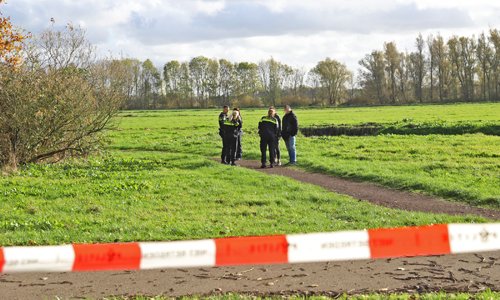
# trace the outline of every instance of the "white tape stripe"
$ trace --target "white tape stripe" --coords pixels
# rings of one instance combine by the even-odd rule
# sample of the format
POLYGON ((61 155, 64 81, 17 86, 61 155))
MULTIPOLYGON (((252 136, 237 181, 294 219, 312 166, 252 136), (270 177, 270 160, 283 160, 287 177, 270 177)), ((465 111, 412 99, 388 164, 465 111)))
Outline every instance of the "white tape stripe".
POLYGON ((216 248, 214 240, 201 240, 199 241, 187 241, 165 242, 159 242, 139 243, 139 247, 141 248, 141 259, 140 268, 143 269, 162 268, 181 267, 215 266, 216 248))
POLYGON ((322 261, 370 259, 369 237, 367 231, 342 231, 344 232, 318 233, 294 235, 287 235, 286 237, 289 244, 288 255, 288 259, 290 263, 322 261))
MULTIPOLYGON (((339 232, 287 235, 288 250, 287 255, 289 263, 367 259, 371 258, 369 235, 368 231, 343 231, 339 232)), ((140 269, 162 268, 189 267, 215 266, 217 252, 215 240, 199 240, 197 241, 156 242, 137 243, 141 250, 140 269)), ((2 267, 2 273, 21 272, 67 272, 72 271, 75 259, 75 253, 72 245, 63 245, 61 246, 24 247, 6 247, 1 249, 6 263, 2 267)), ((500 223, 492 223, 488 224, 447 224, 451 253, 461 253, 500 250, 500 223)), ((239 243, 239 239, 235 239, 235 243, 239 243)))
POLYGON ((500 249, 500 224, 448 224, 448 230, 450 242, 450 249, 452 253, 463 253, 479 251, 488 251, 500 249))
POLYGON ((72 245, 63 245, 61 246, 27 247, 11 247, 3 248, 5 262, 2 273, 23 272, 35 272, 39 271, 50 272, 67 272, 72 271, 75 258, 74 250, 72 245))

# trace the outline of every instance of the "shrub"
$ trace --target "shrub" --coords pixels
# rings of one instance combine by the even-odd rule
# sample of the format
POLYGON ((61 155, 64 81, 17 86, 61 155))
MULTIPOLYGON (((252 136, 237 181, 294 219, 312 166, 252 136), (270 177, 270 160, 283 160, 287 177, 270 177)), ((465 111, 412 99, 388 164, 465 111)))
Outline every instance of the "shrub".
POLYGON ((301 107, 308 106, 310 102, 311 102, 309 97, 306 95, 288 95, 290 96, 286 96, 281 99, 281 103, 284 105, 288 105, 297 107, 301 107))
POLYGON ((123 102, 123 75, 121 60, 111 59, 97 59, 92 46, 86 41, 84 31, 80 29, 70 29, 62 31, 42 33, 40 39, 30 45, 25 66, 16 70, 6 67, 0 68, 0 166, 9 165, 14 168, 19 164, 34 163, 45 161, 58 161, 69 156, 81 156, 97 150, 103 143, 101 132, 108 127, 123 102), (61 64, 64 60, 68 64, 61 64))
POLYGON ((238 98, 239 99, 234 102, 234 106, 241 107, 260 107, 262 106, 262 102, 258 99, 252 97, 247 94, 243 94, 238 97, 238 98))

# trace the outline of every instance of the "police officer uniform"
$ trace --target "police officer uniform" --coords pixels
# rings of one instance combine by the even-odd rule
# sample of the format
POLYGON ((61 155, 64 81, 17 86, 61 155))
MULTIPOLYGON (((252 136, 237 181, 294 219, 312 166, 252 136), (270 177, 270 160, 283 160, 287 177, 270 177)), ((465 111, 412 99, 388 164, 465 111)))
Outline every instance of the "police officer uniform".
POLYGON ((218 119, 219 125, 219 135, 221 136, 222 140, 222 146, 221 159, 221 163, 226 164, 230 163, 226 156, 227 154, 227 143, 225 139, 224 128, 224 123, 228 118, 227 114, 223 112, 221 112, 218 119))
POLYGON ((238 141, 238 137, 241 127, 242 129, 242 124, 241 119, 237 118, 231 120, 227 119, 223 124, 224 135, 227 146, 226 160, 232 165, 238 165, 235 163, 238 141))
POLYGON ((263 116, 259 122, 259 135, 261 139, 260 144, 262 169, 266 167, 266 149, 269 149, 270 162, 270 166, 272 169, 274 165, 275 153, 275 142, 277 138, 278 131, 279 129, 277 120, 273 117, 267 116, 263 116))

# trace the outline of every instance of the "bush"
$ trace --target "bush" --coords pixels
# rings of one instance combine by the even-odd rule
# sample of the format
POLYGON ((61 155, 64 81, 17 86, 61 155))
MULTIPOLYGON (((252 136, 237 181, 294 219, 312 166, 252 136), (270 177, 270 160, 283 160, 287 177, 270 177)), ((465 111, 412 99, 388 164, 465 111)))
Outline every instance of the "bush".
POLYGON ((241 94, 243 95, 238 96, 238 100, 234 102, 234 106, 239 107, 260 107, 263 105, 261 101, 258 99, 256 99, 246 94, 241 94))
POLYGON ((77 29, 67 29, 51 34, 42 34, 40 39, 31 45, 25 66, 17 70, 5 67, 0 68, 0 166, 9 165, 13 168, 20 164, 58 161, 66 157, 87 155, 103 146, 103 137, 99 134, 108 127, 121 106, 124 100, 122 69, 123 65, 120 60, 108 59, 95 59, 95 54, 85 39, 84 31, 77 29), (53 48, 49 49, 43 46, 51 44, 53 48), (66 60, 67 65, 59 63, 66 60), (55 47, 60 47, 57 52, 55 47))
POLYGON ((281 103, 284 105, 288 105, 298 107, 303 107, 308 106, 311 101, 309 97, 306 95, 288 95, 290 96, 286 96, 281 99, 281 103))

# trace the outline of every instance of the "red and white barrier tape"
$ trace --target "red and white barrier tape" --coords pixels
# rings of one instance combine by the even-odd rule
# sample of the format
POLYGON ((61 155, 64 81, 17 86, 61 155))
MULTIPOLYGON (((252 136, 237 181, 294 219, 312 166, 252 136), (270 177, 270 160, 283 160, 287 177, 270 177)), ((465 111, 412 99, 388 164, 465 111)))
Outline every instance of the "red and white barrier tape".
POLYGON ((116 244, 87 244, 28 247, 10 247, 0 248, 0 273, 25 272, 42 272, 120 270, 187 267, 196 267, 253 264, 291 263, 348 260, 431 255, 500 250, 500 222, 491 224, 450 224, 357 231, 252 237, 240 237, 191 241, 122 243, 116 244))

